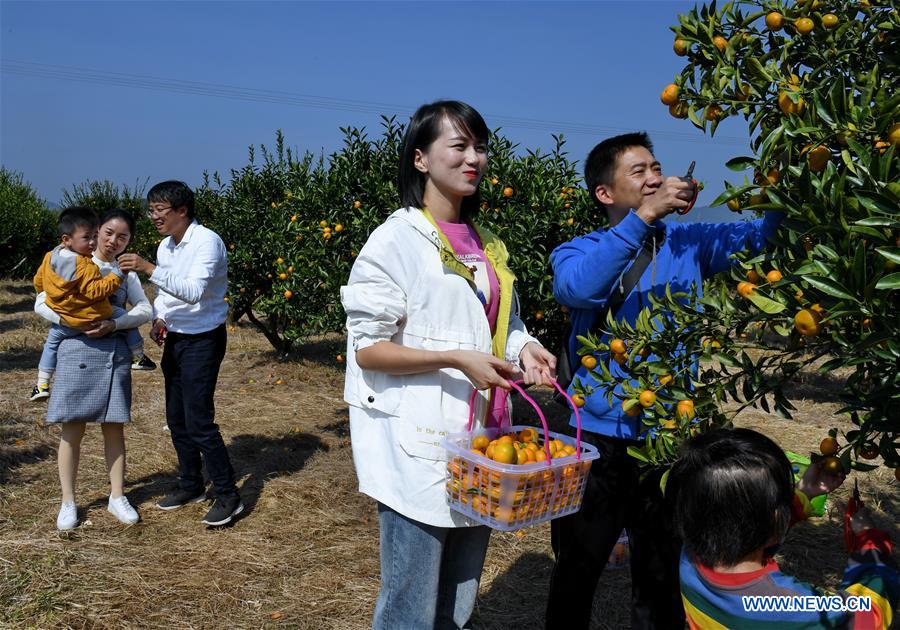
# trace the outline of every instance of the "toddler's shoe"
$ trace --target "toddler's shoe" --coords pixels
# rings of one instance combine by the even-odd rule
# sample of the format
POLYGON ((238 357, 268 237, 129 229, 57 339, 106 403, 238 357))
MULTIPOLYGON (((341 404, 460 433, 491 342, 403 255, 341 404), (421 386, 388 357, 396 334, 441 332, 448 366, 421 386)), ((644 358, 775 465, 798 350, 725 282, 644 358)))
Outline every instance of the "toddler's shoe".
POLYGON ((66 531, 74 529, 78 525, 77 509, 76 504, 72 501, 62 503, 60 509, 57 519, 57 529, 61 531, 66 531))
POLYGON ((139 522, 139 516, 124 495, 116 498, 110 497, 107 510, 117 518, 121 523, 130 525, 139 522))
POLYGON ((154 361, 145 355, 143 355, 139 360, 133 360, 131 368, 132 370, 136 370, 151 371, 156 369, 157 365, 154 361))
POLYGON ((50 397, 50 390, 49 385, 35 385, 31 393, 30 397, 30 401, 35 401, 48 398, 50 397))

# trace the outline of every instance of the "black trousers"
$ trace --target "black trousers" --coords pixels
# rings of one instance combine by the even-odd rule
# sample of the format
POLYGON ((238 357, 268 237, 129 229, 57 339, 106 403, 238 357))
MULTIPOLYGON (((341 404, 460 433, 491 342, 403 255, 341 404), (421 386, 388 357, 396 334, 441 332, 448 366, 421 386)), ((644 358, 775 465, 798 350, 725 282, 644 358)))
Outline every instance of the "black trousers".
POLYGON ((179 485, 183 490, 200 492, 205 488, 202 471, 203 461, 218 496, 234 495, 236 491, 234 471, 218 426, 215 422, 214 395, 221 363, 225 354, 227 336, 224 324, 212 330, 197 334, 168 333, 162 360, 162 368, 165 379, 166 409, 167 422, 179 462, 179 485))
POLYGON ((632 587, 631 616, 633 629, 683 629, 685 622, 678 576, 681 543, 674 531, 672 513, 659 488, 660 473, 652 473, 641 479, 637 461, 626 453, 626 447, 639 443, 583 432, 582 438, 598 447, 601 457, 592 464, 581 509, 577 513, 551 521, 551 542, 556 560, 551 579, 546 621, 547 630, 588 628, 595 591, 601 574, 623 528, 628 532, 632 587))

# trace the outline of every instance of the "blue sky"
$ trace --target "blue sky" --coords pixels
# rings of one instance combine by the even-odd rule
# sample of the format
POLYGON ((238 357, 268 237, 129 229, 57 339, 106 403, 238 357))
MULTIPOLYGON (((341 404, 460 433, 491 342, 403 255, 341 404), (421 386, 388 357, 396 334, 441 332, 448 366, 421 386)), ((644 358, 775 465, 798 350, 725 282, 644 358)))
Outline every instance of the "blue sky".
POLYGON ((246 164, 248 144, 272 144, 276 129, 283 129, 289 145, 305 150, 330 152, 340 146, 340 126, 363 126, 377 134, 380 113, 400 113, 403 120, 421 103, 444 97, 465 100, 480 110, 491 128, 523 118, 539 122, 504 127, 504 133, 524 148, 551 147, 550 127, 564 131, 570 156, 580 161, 597 141, 625 130, 648 129, 666 173, 681 175, 692 159, 697 160, 696 176, 707 184, 697 206, 708 204, 735 175, 722 166, 728 158, 748 153, 744 121, 726 120, 712 140, 687 122, 671 118, 658 96, 681 68, 683 60, 673 54, 671 26, 694 3, 669 1, 559 2, 17 2, 0 2, 2 73, 0 77, 0 158, 5 167, 22 172, 46 200, 58 201, 62 189, 92 177, 122 184, 176 178, 199 185, 204 170, 225 172, 246 164), (262 90, 279 92, 279 103, 259 101, 262 90), (185 94, 153 79, 182 81, 176 89, 204 92, 185 94), (70 79, 85 76, 85 70, 95 71, 92 81, 70 79), (234 98, 240 88, 254 100, 234 98), (303 106, 316 96, 321 107, 303 106))

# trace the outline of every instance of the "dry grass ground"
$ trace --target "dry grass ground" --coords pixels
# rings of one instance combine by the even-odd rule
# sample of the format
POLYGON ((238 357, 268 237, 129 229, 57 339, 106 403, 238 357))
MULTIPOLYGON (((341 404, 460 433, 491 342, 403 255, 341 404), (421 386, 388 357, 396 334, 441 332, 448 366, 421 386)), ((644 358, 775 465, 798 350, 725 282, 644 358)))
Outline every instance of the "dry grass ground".
MULTIPOLYGON (((240 477, 247 513, 234 527, 211 531, 200 525, 204 504, 165 514, 152 505, 172 484, 176 460, 164 426, 162 376, 159 371, 134 375, 133 421, 126 431, 128 449, 127 496, 141 513, 142 523, 124 528, 104 510, 108 487, 99 430, 90 430, 84 440, 77 498, 83 524, 70 535, 59 534, 53 525, 60 498, 54 458, 59 429, 43 427, 44 406, 27 402, 46 328, 31 311, 32 291, 24 282, 0 284, 0 597, 0 627, 235 628, 283 627, 344 630, 367 627, 378 587, 378 529, 373 502, 356 492, 340 366, 333 360, 341 345, 335 337, 304 347, 288 361, 277 360, 262 337, 240 323, 231 334, 217 393, 218 418, 240 477)), ((541 628, 551 561, 548 526, 527 529, 523 538, 497 533, 492 538, 474 624, 478 629, 541 628)), ((740 424, 767 431, 785 448, 805 453, 815 448, 828 427, 841 424, 829 382, 809 376, 797 389, 801 411, 791 423, 752 410, 741 415, 740 424)), ((798 527, 790 534, 782 560, 785 568, 806 580, 836 586, 844 563, 839 516, 837 512, 798 527)), ((597 592, 594 619, 596 628, 628 627, 629 571, 607 571, 597 592)), ((900 509, 897 485, 887 468, 860 477, 860 487, 882 524, 895 526, 900 509)), ((160 352, 148 343, 149 355, 158 361, 160 352)))

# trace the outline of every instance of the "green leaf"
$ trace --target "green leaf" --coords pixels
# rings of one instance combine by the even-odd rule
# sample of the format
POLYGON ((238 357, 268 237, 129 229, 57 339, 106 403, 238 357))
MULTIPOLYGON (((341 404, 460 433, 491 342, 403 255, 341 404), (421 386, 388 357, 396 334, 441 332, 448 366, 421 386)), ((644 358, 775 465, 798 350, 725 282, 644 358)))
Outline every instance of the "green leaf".
POLYGON ((808 275, 803 279, 817 289, 828 295, 842 299, 852 300, 850 301, 858 302, 857 298, 852 295, 844 286, 834 280, 817 276, 808 275))
POLYGON ((875 285, 875 289, 882 290, 891 290, 900 288, 900 272, 891 274, 880 279, 875 285))
POLYGON ((768 314, 777 314, 785 310, 786 306, 778 302, 754 292, 749 295, 747 299, 753 303, 758 308, 762 311, 768 314))
POLYGON ((659 485, 661 493, 664 495, 669 475, 671 468, 668 468, 663 474, 660 479, 659 485))
POLYGON ((895 262, 900 263, 900 247, 881 247, 874 250, 884 257, 895 262))
POLYGON ((634 458, 645 463, 651 463, 649 458, 645 454, 643 448, 638 448, 634 446, 628 446, 626 450, 629 455, 634 458))
POLYGON ((731 170, 737 172, 742 172, 755 167, 756 163, 755 158, 751 157, 742 156, 733 158, 724 165, 731 170))

